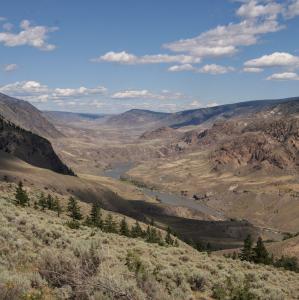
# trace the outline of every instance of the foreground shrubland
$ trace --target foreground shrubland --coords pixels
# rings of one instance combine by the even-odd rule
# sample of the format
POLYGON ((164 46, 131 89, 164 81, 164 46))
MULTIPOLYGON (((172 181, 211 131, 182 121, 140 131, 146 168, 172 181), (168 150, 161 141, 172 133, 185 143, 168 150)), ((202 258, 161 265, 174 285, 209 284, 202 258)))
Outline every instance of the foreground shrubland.
POLYGON ((299 274, 271 267, 243 262, 198 252, 182 242, 176 247, 149 243, 140 238, 134 239, 117 234, 104 232, 99 229, 81 225, 79 229, 72 229, 66 224, 71 220, 64 212, 59 218, 55 211, 35 209, 33 205, 24 207, 16 206, 12 195, 3 192, 0 196, 0 299, 10 300, 19 299, 33 300, 44 299, 153 299, 161 300, 174 299, 285 299, 299 299, 299 274))

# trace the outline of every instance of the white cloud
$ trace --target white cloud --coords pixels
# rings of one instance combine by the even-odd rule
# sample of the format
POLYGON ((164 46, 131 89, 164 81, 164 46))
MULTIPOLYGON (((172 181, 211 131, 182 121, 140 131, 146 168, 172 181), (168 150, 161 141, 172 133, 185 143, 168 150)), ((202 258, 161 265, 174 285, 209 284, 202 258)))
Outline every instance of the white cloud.
POLYGON ((57 30, 59 28, 55 27, 37 26, 32 26, 28 20, 23 20, 20 24, 20 32, 16 33, 11 33, 10 31, 0 32, 0 43, 2 43, 8 47, 14 47, 27 45, 41 50, 48 51, 53 51, 56 47, 55 45, 47 43, 49 33, 57 30))
POLYGON ((100 86, 93 88, 80 87, 78 88, 58 88, 52 89, 48 87, 48 86, 36 81, 23 81, 10 84, 0 86, 0 92, 7 94, 11 96, 18 97, 31 102, 38 102, 57 101, 59 102, 68 99, 72 98, 87 99, 94 96, 106 94, 107 90, 104 86, 100 86))
POLYGON ((138 56, 128 53, 124 51, 120 52, 115 52, 111 51, 101 56, 90 60, 93 62, 111 62, 123 64, 148 64, 171 63, 180 63, 184 64, 193 63, 200 63, 200 58, 193 57, 184 55, 170 55, 164 54, 150 55, 138 56))
POLYGON ((0 17, 0 22, 3 22, 7 20, 7 18, 5 17, 0 17))
MULTIPOLYGON (((207 57, 218 57, 231 56, 237 53, 243 47, 247 47, 257 44, 264 35, 277 32, 285 28, 285 26, 279 22, 283 19, 278 17, 289 15, 290 18, 299 14, 299 0, 278 1, 274 0, 232 0, 230 1, 241 2, 240 6, 235 12, 237 16, 241 18, 241 21, 218 26, 191 38, 182 39, 172 42, 164 44, 163 47, 173 53, 169 54, 162 54, 137 56, 124 51, 120 52, 111 51, 99 57, 92 59, 93 62, 113 62, 123 64, 139 64, 162 63, 176 63, 167 70, 171 72, 191 71, 198 72, 209 72, 213 74, 222 74, 231 71, 231 69, 222 69, 214 67, 215 71, 208 71, 212 68, 204 67, 200 69, 193 65, 201 62, 201 60, 207 57)), ((250 65, 245 65, 244 72, 262 72, 261 67, 250 65)))
POLYGON ((263 69, 262 68, 252 67, 246 67, 242 69, 244 70, 242 71, 249 73, 258 73, 263 72, 263 69))
POLYGON ((276 52, 269 55, 265 55, 259 58, 253 59, 246 62, 244 63, 245 67, 265 68, 266 67, 287 67, 294 68, 299 67, 299 57, 288 53, 282 52, 276 52))
POLYGON ((208 64, 210 65, 206 65, 199 69, 198 72, 203 73, 211 74, 215 75, 222 74, 226 74, 226 73, 234 71, 234 68, 232 67, 228 67, 215 64, 208 64))
POLYGON ((18 69, 18 65, 16 64, 8 64, 4 66, 4 71, 6 72, 10 72, 14 71, 18 69))
POLYGON ((241 17, 244 18, 248 19, 262 17, 266 17, 272 19, 276 19, 277 15, 283 13, 284 9, 282 5, 275 2, 270 1, 264 5, 258 2, 260 2, 261 1, 254 0, 250 0, 242 5, 237 11, 236 14, 241 17))
POLYGON ((48 92, 48 87, 36 81, 24 81, 20 82, 17 82, 10 84, 5 85, 0 87, 0 92, 6 93, 13 96, 20 96, 24 95, 24 96, 28 95, 46 93, 48 92))
POLYGON ((196 69, 195 67, 190 64, 183 64, 181 65, 175 65, 168 68, 168 71, 172 72, 176 72, 191 71, 195 71, 196 69))
POLYGON ((299 75, 296 73, 290 72, 286 72, 284 73, 276 73, 268 77, 267 80, 273 80, 282 81, 295 80, 299 80, 299 75))
POLYGON ((78 97, 91 95, 100 94, 104 94, 107 90, 105 87, 101 86, 94 88, 87 88, 82 86, 76 89, 68 88, 58 88, 54 89, 52 96, 56 98, 74 97, 78 97))
POLYGON ((163 91, 159 93, 155 93, 145 89, 141 90, 125 90, 117 92, 111 95, 112 100, 113 99, 148 99, 165 100, 169 100, 169 99, 173 100, 184 99, 186 96, 181 93, 174 93, 167 90, 163 90, 163 91))
POLYGON ((293 18, 299 15, 299 0, 292 0, 286 11, 285 16, 288 18, 293 18))
POLYGON ((191 56, 202 57, 217 57, 231 55, 237 52, 240 46, 248 46, 256 44, 261 36, 267 33, 275 32, 281 30, 283 27, 279 25, 277 21, 268 19, 262 21, 254 19, 255 20, 245 20, 236 24, 230 24, 226 26, 219 26, 206 32, 205 32, 194 38, 181 40, 164 45, 165 48, 175 52, 184 52, 191 56))

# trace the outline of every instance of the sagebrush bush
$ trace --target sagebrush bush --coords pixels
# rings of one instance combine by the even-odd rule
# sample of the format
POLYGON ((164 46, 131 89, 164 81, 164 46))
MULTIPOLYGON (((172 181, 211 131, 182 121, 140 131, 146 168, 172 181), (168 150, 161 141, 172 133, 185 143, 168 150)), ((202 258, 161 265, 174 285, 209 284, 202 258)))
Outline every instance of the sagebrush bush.
POLYGON ((270 300, 297 299, 299 294, 299 274, 274 268, 225 258, 198 252, 182 242, 178 247, 164 247, 157 244, 150 244, 141 239, 133 239, 82 225, 79 229, 74 230, 64 225, 71 219, 64 214, 59 217, 53 212, 45 212, 29 207, 15 206, 9 198, 4 199, 0 197, 0 299, 15 300, 89 299, 93 300, 116 299, 145 300, 170 300, 211 299, 212 295, 216 299, 253 299, 270 300), (229 285, 227 278, 232 278, 229 285))

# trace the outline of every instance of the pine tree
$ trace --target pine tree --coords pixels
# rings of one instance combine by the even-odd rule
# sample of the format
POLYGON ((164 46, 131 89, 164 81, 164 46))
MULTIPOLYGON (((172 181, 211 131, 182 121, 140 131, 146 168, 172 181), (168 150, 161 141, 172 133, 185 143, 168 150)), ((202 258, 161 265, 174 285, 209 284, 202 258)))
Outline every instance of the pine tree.
POLYGON ((60 216, 63 211, 63 209, 58 198, 59 197, 55 197, 54 202, 54 209, 57 213, 57 216, 60 217, 60 216))
POLYGON ((38 204, 38 205, 42 208, 40 209, 44 211, 47 206, 47 201, 45 196, 43 192, 42 192, 39 197, 38 204))
POLYGON ((270 257, 268 252, 265 246, 264 245, 263 241, 261 237, 259 237, 257 241, 256 247, 254 249, 254 257, 253 261, 256 263, 269 264, 270 262, 270 257))
POLYGON ((27 193, 23 188, 23 185, 21 181, 20 181, 17 188, 16 187, 15 200, 16 204, 19 205, 24 206, 29 205, 29 197, 27 193))
POLYGON ((167 229, 167 233, 165 239, 166 244, 171 245, 173 245, 174 242, 171 236, 171 230, 169 226, 167 229))
POLYGON ((96 227, 101 228, 103 224, 102 225, 101 215, 100 206, 99 202, 93 202, 90 213, 89 219, 90 225, 96 227))
POLYGON ((251 235, 249 234, 244 241, 244 243, 243 247, 241 251, 240 258, 241 260, 252 261, 254 257, 254 254, 252 246, 253 246, 253 243, 251 235))
POLYGON ((54 210, 54 200, 53 198, 49 193, 46 200, 47 208, 50 210, 54 210))
POLYGON ((144 233, 139 223, 137 222, 139 221, 136 221, 134 226, 131 229, 131 237, 135 238, 139 237, 143 237, 144 235, 144 233))
POLYGON ((125 218, 123 218, 120 223, 120 234, 125 236, 129 236, 130 234, 129 228, 125 218))
POLYGON ((104 230, 107 232, 113 233, 117 233, 117 227, 115 221, 114 222, 113 218, 111 214, 108 214, 105 220, 104 225, 104 230))
POLYGON ((146 241, 149 243, 162 243, 162 236, 157 232, 156 228, 149 226, 148 225, 147 230, 145 236, 146 241))
POLYGON ((80 220, 82 219, 82 215, 80 211, 80 208, 78 204, 76 199, 71 196, 69 199, 68 205, 67 209, 69 213, 69 216, 74 220, 80 220))

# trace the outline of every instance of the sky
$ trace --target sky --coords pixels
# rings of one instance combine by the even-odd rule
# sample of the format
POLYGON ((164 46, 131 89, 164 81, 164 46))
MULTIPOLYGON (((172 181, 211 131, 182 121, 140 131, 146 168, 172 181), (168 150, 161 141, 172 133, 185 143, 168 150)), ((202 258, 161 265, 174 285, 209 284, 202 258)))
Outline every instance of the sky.
POLYGON ((26 100, 42 110, 52 110, 97 113, 118 113, 134 108, 171 112, 251 100, 281 98, 299 96, 299 0, 108 0, 2 0, 0 4, 0 92, 15 97, 26 100))

